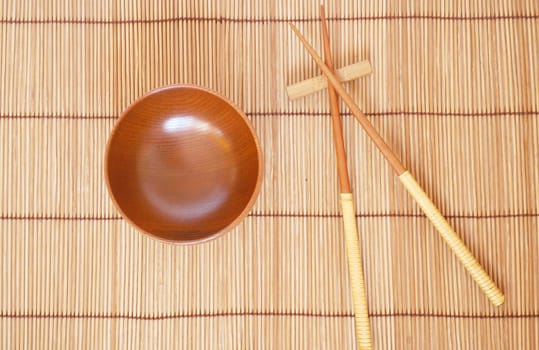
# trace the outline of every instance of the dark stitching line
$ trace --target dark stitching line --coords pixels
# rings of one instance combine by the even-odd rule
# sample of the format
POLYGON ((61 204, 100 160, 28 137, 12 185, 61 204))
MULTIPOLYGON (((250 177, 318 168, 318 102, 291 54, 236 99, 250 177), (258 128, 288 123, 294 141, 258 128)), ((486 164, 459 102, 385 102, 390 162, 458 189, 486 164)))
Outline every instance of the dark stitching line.
MULTIPOLYGON (((243 317, 247 316, 278 317, 300 317, 323 318, 351 318, 355 316, 350 313, 321 313, 299 312, 217 312, 215 313, 181 314, 156 316, 118 315, 87 315, 65 314, 0 314, 0 318, 5 318, 48 319, 119 319, 142 320, 151 320, 149 321, 172 319, 205 318, 220 317, 243 317)), ((539 314, 520 314, 498 315, 467 315, 445 314, 438 313, 436 314, 412 313, 373 313, 368 316, 376 318, 397 317, 417 317, 434 318, 489 319, 517 318, 521 319, 526 318, 538 318, 539 314)))
MULTIPOLYGON (((475 215, 445 215, 446 218, 451 219, 480 219, 503 218, 528 217, 539 217, 539 213, 516 213, 514 214, 497 214, 475 215)), ((293 213, 289 214, 281 213, 272 214, 268 213, 252 213, 247 216, 254 217, 288 217, 311 218, 336 218, 341 217, 341 214, 297 214, 293 213)), ((426 218, 426 216, 422 214, 404 213, 361 213, 356 215, 357 218, 382 218, 386 217, 391 218, 426 218)))
MULTIPOLYGON (((26 216, 2 215, 0 220, 29 221, 51 221, 55 220, 64 221, 111 221, 122 220, 121 216, 105 216, 101 217, 97 216, 52 216, 26 216)), ((475 215, 446 215, 446 219, 489 219, 506 218, 539 217, 539 213, 516 213, 514 214, 497 214, 475 215)), ((247 217, 260 217, 264 218, 268 217, 283 218, 340 218, 341 214, 307 214, 285 213, 251 213, 247 217)), ((355 216, 359 218, 427 218, 422 214, 390 213, 362 213, 355 216)))
MULTIPOLYGON (((377 112, 365 113, 366 115, 371 117, 390 116, 400 115, 419 116, 434 116, 443 117, 447 116, 458 117, 483 117, 506 116, 516 116, 539 115, 539 111, 518 111, 496 112, 428 112, 406 111, 391 111, 389 112, 377 112)), ((69 119, 76 120, 111 119, 115 120, 119 116, 109 115, 77 116, 78 115, 0 115, 0 119, 69 119)), ((245 114, 252 117, 261 116, 271 117, 272 116, 329 116, 330 112, 246 112, 245 114)), ((344 112, 340 115, 347 116, 352 116, 351 112, 344 112)))
POLYGON ((54 215, 46 216, 38 216, 40 215, 34 216, 35 215, 27 216, 17 216, 7 215, 5 216, 0 216, 0 220, 28 221, 111 221, 122 220, 122 217, 118 216, 108 216, 110 217, 105 216, 101 217, 97 216, 79 216, 81 217, 73 216, 52 216, 54 215))
MULTIPOLYGON (((463 113, 455 112, 429 112, 407 111, 389 111, 387 112, 376 112, 364 113, 368 116, 386 116, 401 115, 424 116, 453 116, 476 117, 505 116, 539 115, 539 111, 519 111, 497 112, 461 112, 463 113)), ((249 112, 245 115, 260 116, 320 116, 318 115, 330 116, 330 112, 249 112)), ((341 112, 341 115, 346 116, 352 116, 352 112, 341 112)))
MULTIPOLYGON (((258 18, 254 19, 242 18, 218 17, 172 17, 174 18, 154 19, 136 19, 114 20, 84 19, 1 19, 0 23, 7 24, 79 24, 102 25, 133 24, 147 24, 177 22, 210 22, 221 23, 225 22, 232 23, 259 23, 263 24, 272 23, 286 23, 290 22, 301 23, 308 23, 321 21, 319 18, 278 18, 274 19, 268 18, 258 18)), ((539 15, 509 15, 487 16, 446 16, 424 15, 387 15, 385 16, 364 16, 342 17, 330 17, 326 19, 329 21, 369 21, 392 20, 429 20, 452 21, 477 21, 510 20, 515 20, 538 19, 539 15)))
POLYGON ((107 120, 114 120, 118 118, 118 116, 108 115, 96 115, 88 116, 66 115, 0 115, 0 119, 12 120, 27 119, 35 119, 58 120, 96 120, 100 119, 107 120))

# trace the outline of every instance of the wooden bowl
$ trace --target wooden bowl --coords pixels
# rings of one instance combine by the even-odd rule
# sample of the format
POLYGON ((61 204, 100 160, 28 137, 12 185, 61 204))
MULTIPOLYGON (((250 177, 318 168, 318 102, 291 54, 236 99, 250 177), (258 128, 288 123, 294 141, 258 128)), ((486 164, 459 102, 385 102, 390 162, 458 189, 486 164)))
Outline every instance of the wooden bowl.
POLYGON ((140 230, 156 238, 171 242, 186 244, 200 243, 220 236, 238 224, 251 209, 258 195, 262 178, 262 153, 254 131, 244 114, 225 98, 207 89, 190 85, 172 85, 152 91, 133 103, 118 120, 112 132, 107 146, 105 164, 105 176, 109 192, 116 207, 123 217, 140 230))

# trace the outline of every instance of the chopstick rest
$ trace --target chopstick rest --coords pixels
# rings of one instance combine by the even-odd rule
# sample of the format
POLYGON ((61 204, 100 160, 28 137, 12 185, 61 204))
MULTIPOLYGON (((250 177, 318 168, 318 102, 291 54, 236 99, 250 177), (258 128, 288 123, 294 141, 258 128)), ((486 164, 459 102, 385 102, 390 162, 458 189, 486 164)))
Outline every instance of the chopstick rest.
MULTIPOLYGON (((327 79, 323 74, 290 85, 286 87, 286 90, 289 98, 293 100, 318 92, 328 87, 327 79)), ((338 78, 341 82, 348 82, 368 75, 372 73, 372 67, 369 61, 364 60, 338 69, 335 73, 338 78)))

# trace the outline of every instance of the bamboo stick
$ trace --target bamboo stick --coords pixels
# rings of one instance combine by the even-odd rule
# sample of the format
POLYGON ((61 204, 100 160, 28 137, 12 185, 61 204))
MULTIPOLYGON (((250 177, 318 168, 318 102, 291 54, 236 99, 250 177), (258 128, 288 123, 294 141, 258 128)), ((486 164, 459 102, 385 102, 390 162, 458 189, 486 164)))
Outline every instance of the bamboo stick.
MULTIPOLYGON (((298 99, 323 90, 328 87, 327 78, 323 74, 289 85, 286 89, 288 97, 293 100, 298 99)), ((369 75, 372 71, 372 67, 369 61, 360 61, 340 68, 334 72, 341 82, 347 82, 369 75)))

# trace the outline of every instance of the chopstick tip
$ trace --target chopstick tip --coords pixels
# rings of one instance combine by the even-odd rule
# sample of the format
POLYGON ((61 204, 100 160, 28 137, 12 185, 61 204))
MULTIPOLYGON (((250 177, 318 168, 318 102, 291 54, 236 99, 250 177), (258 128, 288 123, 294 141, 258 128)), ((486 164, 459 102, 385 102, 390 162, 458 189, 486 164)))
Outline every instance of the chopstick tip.
POLYGON ((326 19, 325 12, 325 8, 322 2, 320 5, 320 15, 322 23, 324 23, 326 19))
POLYGON ((288 22, 289 27, 295 32, 298 33, 299 30, 297 28, 292 22, 288 22))

